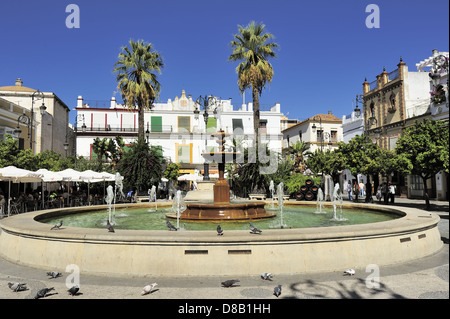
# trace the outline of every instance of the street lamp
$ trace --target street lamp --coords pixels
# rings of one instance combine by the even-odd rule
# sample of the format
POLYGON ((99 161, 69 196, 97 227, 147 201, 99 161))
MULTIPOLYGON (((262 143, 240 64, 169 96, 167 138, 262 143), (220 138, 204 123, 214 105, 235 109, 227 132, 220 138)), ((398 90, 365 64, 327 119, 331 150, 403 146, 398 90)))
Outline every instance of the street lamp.
POLYGON ((85 133, 87 128, 85 124, 85 118, 84 114, 77 114, 75 118, 75 139, 74 146, 75 164, 75 170, 77 167, 77 139, 78 127, 78 123, 79 119, 81 119, 83 124, 82 125, 82 132, 85 133))
POLYGON ((39 100, 42 99, 42 104, 39 108, 41 116, 43 116, 45 113, 46 107, 44 103, 44 93, 37 90, 31 95, 32 99, 32 104, 30 122, 30 149, 32 149, 33 141, 33 135, 32 135, 34 116, 34 104, 35 100, 39 100))

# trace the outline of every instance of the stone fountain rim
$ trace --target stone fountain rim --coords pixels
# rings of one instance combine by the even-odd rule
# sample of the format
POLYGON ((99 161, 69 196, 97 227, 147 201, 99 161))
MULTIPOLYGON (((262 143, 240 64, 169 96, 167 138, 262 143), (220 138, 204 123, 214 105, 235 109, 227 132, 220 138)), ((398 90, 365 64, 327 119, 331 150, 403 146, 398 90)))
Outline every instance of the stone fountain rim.
MULTIPOLYGON (((21 236, 38 238, 48 240, 55 240, 91 242, 106 242, 120 244, 148 244, 155 242, 163 244, 178 243, 203 243, 218 244, 250 242, 253 244, 283 241, 287 242, 322 241, 334 241, 339 240, 389 236, 407 234, 436 227, 440 219, 437 214, 425 212, 414 208, 398 206, 394 208, 368 204, 346 203, 342 208, 359 208, 402 216, 393 220, 365 224, 307 228, 283 229, 265 229, 261 235, 255 235, 245 230, 228 230, 224 236, 217 236, 216 230, 206 231, 180 231, 156 230, 118 230, 114 233, 108 233, 106 229, 83 228, 63 226, 61 230, 50 230, 51 225, 39 222, 45 218, 87 211, 107 209, 107 205, 56 209, 25 213, 8 217, 1 220, 0 225, 3 231, 21 236)), ((119 208, 130 207, 136 208, 144 206, 149 208, 148 204, 137 203, 139 204, 125 204, 115 205, 119 208)), ((302 205, 313 206, 313 203, 294 202, 285 204, 291 206, 297 206, 302 205)), ((172 203, 159 203, 158 207, 169 207, 172 203)), ((324 203, 325 207, 333 203, 324 203)))

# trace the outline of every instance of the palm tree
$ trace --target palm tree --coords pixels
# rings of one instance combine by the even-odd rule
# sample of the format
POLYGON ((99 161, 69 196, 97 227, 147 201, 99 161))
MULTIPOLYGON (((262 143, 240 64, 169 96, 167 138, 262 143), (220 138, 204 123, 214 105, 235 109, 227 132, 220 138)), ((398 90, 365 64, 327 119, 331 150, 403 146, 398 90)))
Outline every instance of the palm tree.
POLYGON ((272 42, 267 42, 275 37, 271 33, 264 33, 265 25, 261 23, 257 24, 253 20, 247 27, 238 26, 239 33, 234 35, 234 40, 230 43, 233 50, 228 60, 233 62, 240 61, 236 69, 238 77, 239 92, 243 93, 247 89, 251 88, 253 101, 254 123, 254 132, 255 136, 254 145, 257 151, 258 147, 258 136, 260 125, 260 111, 259 98, 265 85, 273 79, 273 70, 272 65, 266 59, 277 57, 273 49, 277 48, 279 44, 272 42))
POLYGON ((308 155, 312 153, 308 151, 309 147, 308 143, 301 141, 298 140, 295 144, 289 146, 288 151, 288 152, 292 157, 294 161, 294 171, 297 173, 302 172, 304 171, 306 167, 305 162, 305 155, 308 155))
POLYGON ((155 101, 158 97, 160 92, 161 86, 157 79, 157 75, 153 72, 157 71, 160 75, 163 65, 162 56, 154 50, 151 43, 144 43, 143 40, 134 41, 130 39, 129 44, 130 48, 126 47, 122 47, 115 65, 113 72, 117 73, 116 77, 123 101, 126 107, 131 110, 138 109, 138 141, 144 141, 144 111, 150 109, 155 101))

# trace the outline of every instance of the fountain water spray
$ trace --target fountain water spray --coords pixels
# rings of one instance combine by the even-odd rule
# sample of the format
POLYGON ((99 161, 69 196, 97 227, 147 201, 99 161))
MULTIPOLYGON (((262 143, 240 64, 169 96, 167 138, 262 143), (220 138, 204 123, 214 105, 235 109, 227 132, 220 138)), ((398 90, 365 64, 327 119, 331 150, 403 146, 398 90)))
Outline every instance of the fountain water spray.
POLYGON ((278 203, 279 208, 280 206, 280 227, 283 228, 286 226, 283 222, 283 214, 284 198, 283 200, 284 192, 284 185, 282 181, 277 187, 278 203))
POLYGON ((334 188, 333 195, 333 212, 334 210, 333 216, 333 220, 340 221, 344 221, 348 219, 343 218, 342 210, 343 200, 339 185, 339 183, 336 183, 334 188), (337 211, 337 203, 339 203, 339 214, 337 211))
POLYGON ((157 210, 157 204, 156 191, 156 187, 154 184, 151 188, 150 192, 150 196, 149 201, 151 202, 153 199, 155 203, 155 210, 157 210))
POLYGON ((319 214, 323 213, 322 208, 323 208, 324 196, 322 189, 319 186, 317 196, 316 209, 315 213, 319 214))
POLYGON ((112 207, 112 203, 115 197, 114 194, 113 188, 110 184, 107 188, 107 195, 105 199, 106 202, 108 206, 108 220, 110 224, 115 224, 115 222, 113 220, 111 209, 112 207))
POLYGON ((185 202, 181 194, 181 190, 177 190, 176 194, 173 201, 172 208, 176 213, 177 217, 177 224, 176 228, 179 229, 180 229, 179 223, 180 215, 183 211, 185 211, 187 207, 185 202))
POLYGON ((271 192, 272 201, 271 206, 271 208, 274 208, 274 197, 275 189, 273 180, 271 180, 270 183, 269 187, 269 191, 271 192))

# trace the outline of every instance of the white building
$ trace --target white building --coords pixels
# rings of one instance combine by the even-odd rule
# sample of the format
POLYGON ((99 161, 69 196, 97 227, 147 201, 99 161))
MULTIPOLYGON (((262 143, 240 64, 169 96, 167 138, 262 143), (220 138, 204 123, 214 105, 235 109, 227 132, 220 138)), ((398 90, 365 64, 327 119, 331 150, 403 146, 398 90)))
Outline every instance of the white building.
MULTIPOLYGON (((149 144, 161 147, 164 156, 170 158, 172 162, 182 163, 183 172, 192 172, 203 167, 204 159, 200 154, 205 151, 205 142, 208 150, 217 149, 218 143, 210 136, 220 128, 227 132, 236 134, 227 138, 226 147, 232 147, 231 137, 236 137, 241 145, 252 146, 253 136, 253 108, 252 103, 244 104, 239 109, 235 110, 231 100, 219 100, 208 110, 209 116, 205 126, 203 105, 199 108, 194 99, 183 90, 180 97, 173 100, 169 99, 166 103, 155 103, 153 108, 145 113, 145 129, 149 144), (199 110, 198 115, 193 111, 199 110)), ((138 124, 138 110, 128 110, 122 105, 117 103, 114 97, 110 100, 108 104, 100 102, 90 102, 79 96, 77 100, 76 145, 77 155, 92 158, 93 154, 92 146, 95 138, 112 138, 118 135, 122 136, 126 145, 137 140, 138 124)), ((281 130, 281 119, 283 115, 280 109, 280 104, 277 103, 268 110, 261 110, 260 114, 261 134, 262 141, 267 143, 271 151, 280 152, 282 139, 281 130)))
MULTIPOLYGON (((33 123, 31 132, 31 143, 34 155, 47 150, 52 150, 63 155, 65 151, 64 145, 67 141, 69 131, 68 124, 70 110, 67 105, 52 92, 38 92, 38 90, 23 86, 23 81, 19 78, 16 81, 14 86, 6 86, 0 87, 0 97, 5 100, 21 107, 27 110, 33 110, 33 120, 30 119, 31 112, 28 117, 29 124, 33 123), (44 115, 41 115, 40 108, 44 103, 45 107, 44 115)), ((18 116, 17 115, 16 124, 11 123, 9 128, 19 126, 21 133, 19 139, 26 139, 28 130, 23 122, 19 121, 18 116)), ((26 149, 30 148, 27 142, 22 145, 26 149)))
POLYGON ((430 106, 431 117, 433 120, 448 119, 449 115, 448 76, 448 66, 449 52, 438 52, 437 50, 433 50, 431 56, 416 64, 417 70, 419 72, 425 72, 432 75, 429 76, 430 92, 436 93, 436 98, 432 96, 430 106), (442 67, 441 63, 447 63, 447 68, 442 67), (440 94, 442 98, 438 98, 440 94))
POLYGON ((307 143, 309 147, 309 151, 314 152, 317 150, 321 150, 325 151, 328 149, 332 150, 338 147, 338 142, 343 141, 342 120, 333 115, 330 110, 327 114, 318 114, 300 122, 282 131, 283 135, 283 148, 287 148, 291 145, 295 145, 298 141, 307 143))

